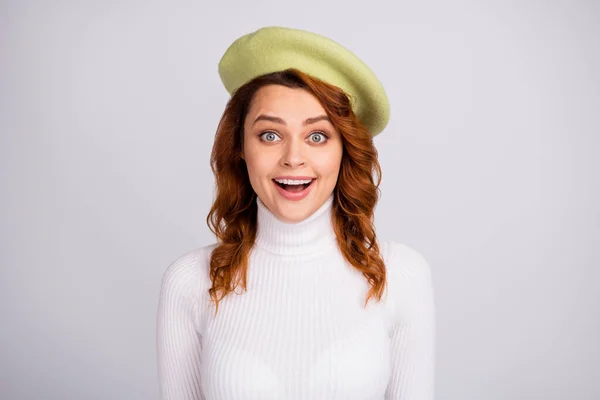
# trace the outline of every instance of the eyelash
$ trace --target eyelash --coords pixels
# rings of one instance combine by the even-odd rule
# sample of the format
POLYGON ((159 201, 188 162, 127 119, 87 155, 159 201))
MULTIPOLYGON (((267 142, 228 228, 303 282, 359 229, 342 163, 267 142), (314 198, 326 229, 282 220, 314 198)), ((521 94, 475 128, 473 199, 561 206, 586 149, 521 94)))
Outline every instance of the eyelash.
MULTIPOLYGON (((326 140, 330 138, 329 137, 325 132, 321 131, 313 131, 309 136, 309 137, 315 134, 319 134, 323 136, 326 139, 322 142, 328 141, 326 140)), ((279 136, 276 132, 272 131, 268 130, 270 131, 265 131, 260 134, 259 135, 260 139, 266 142, 270 142, 265 140, 264 140, 263 136, 268 133, 272 133, 278 136, 279 138, 279 136)), ((321 143, 319 142, 315 142, 316 144, 321 143)))

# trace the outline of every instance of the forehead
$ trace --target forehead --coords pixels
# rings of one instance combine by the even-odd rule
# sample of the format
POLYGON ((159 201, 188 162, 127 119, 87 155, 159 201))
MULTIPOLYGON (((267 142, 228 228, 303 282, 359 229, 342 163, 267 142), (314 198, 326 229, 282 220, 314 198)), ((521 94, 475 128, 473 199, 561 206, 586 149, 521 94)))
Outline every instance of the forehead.
POLYGON ((306 90, 301 88, 290 88, 280 85, 267 85, 260 88, 255 94, 250 105, 247 116, 255 116, 263 113, 268 114, 272 114, 285 119, 303 118, 302 119, 317 116, 315 115, 325 114, 325 110, 316 97, 306 90))

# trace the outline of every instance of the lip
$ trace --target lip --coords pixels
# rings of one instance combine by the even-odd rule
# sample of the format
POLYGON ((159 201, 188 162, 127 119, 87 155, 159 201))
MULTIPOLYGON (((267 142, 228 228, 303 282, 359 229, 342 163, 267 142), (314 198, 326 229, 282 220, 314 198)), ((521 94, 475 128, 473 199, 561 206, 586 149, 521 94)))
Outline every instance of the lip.
POLYGON ((288 179, 305 180, 312 179, 312 180, 316 179, 316 178, 308 176, 278 176, 273 179, 288 179))
POLYGON ((311 179, 312 181, 307 188, 299 192, 291 192, 287 191, 281 187, 276 183, 274 179, 272 180, 273 184, 276 188, 282 197, 283 197, 287 200, 293 201, 297 201, 301 200, 307 196, 311 190, 314 182, 317 178, 305 177, 293 177, 287 176, 285 177, 278 177, 275 179, 311 179))

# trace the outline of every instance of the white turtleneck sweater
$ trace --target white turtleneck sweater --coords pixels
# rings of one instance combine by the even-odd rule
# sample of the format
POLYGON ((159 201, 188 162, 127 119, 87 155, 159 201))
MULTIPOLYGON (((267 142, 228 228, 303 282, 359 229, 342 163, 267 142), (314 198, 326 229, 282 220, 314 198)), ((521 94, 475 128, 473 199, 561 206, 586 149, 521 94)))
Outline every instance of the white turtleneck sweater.
POLYGON ((316 212, 302 222, 290 224, 279 221, 258 199, 258 228, 256 241, 249 258, 247 292, 238 289, 221 300, 217 317, 207 291, 211 285, 209 274, 209 258, 215 244, 190 251, 176 259, 166 270, 162 281, 157 318, 157 348, 159 383, 162 400, 266 400, 270 399, 345 400, 431 400, 434 396, 435 332, 435 311, 431 270, 425 259, 409 246, 390 241, 380 241, 380 247, 388 273, 388 287, 381 301, 372 298, 365 309, 364 303, 369 286, 364 276, 345 261, 336 245, 335 235, 330 221, 333 195, 316 212))

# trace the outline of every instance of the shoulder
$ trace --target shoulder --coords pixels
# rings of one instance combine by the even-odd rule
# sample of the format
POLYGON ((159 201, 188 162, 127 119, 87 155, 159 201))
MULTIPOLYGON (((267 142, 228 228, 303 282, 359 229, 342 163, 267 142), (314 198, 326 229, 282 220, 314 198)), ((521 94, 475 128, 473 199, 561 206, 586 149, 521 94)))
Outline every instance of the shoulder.
POLYGON ((408 245, 389 240, 380 242, 380 250, 386 266, 386 275, 389 297, 393 305, 397 319, 421 316, 425 310, 432 310, 434 306, 432 270, 428 261, 418 250, 408 245))
POLYGON ((380 251, 386 265, 386 269, 389 274, 395 276, 399 275, 403 276, 407 279, 431 279, 431 269, 429 264, 425 257, 417 250, 409 245, 389 240, 380 242, 380 251))
POLYGON ((216 246, 216 243, 191 250, 175 258, 168 266, 163 274, 161 284, 161 290, 163 294, 177 294, 183 297, 197 296, 201 290, 210 286, 209 266, 211 253, 216 246))

